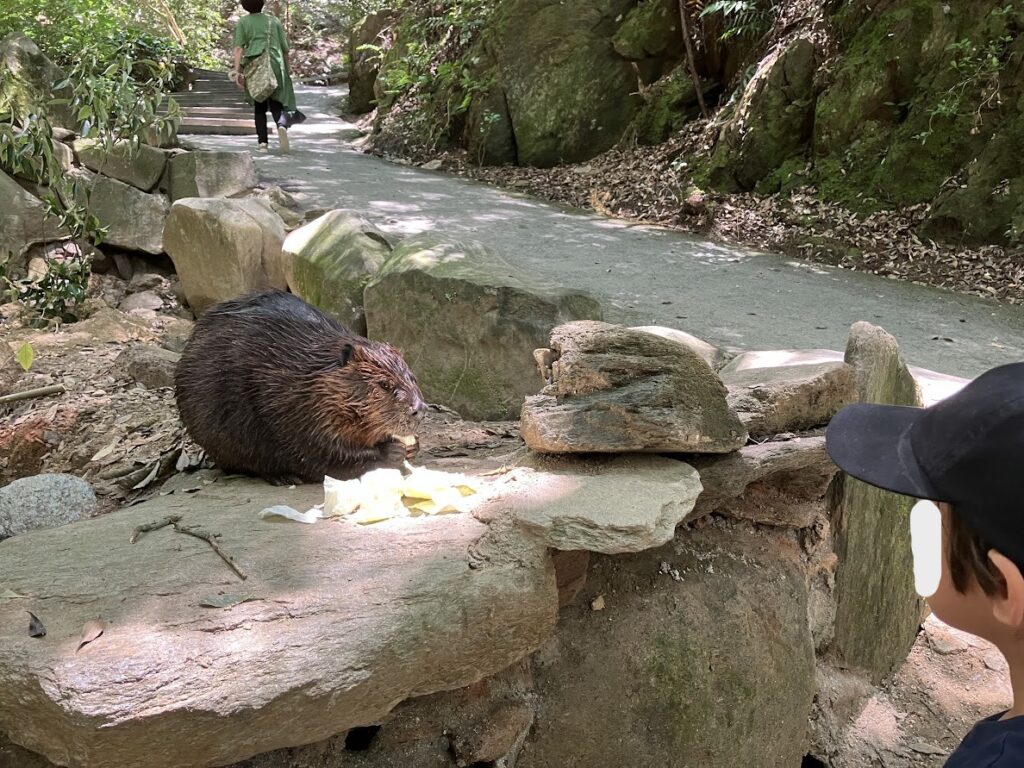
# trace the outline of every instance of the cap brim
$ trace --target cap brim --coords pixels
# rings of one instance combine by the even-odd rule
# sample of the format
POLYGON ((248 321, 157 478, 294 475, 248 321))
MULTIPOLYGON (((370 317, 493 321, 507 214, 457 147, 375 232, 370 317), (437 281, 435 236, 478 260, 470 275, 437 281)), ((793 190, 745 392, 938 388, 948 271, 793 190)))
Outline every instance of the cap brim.
POLYGON ((924 413, 924 409, 906 406, 894 406, 861 403, 845 406, 831 421, 826 432, 826 448, 834 463, 847 474, 873 486, 916 498, 940 501, 933 486, 922 472, 914 456, 910 439, 910 429, 924 413))

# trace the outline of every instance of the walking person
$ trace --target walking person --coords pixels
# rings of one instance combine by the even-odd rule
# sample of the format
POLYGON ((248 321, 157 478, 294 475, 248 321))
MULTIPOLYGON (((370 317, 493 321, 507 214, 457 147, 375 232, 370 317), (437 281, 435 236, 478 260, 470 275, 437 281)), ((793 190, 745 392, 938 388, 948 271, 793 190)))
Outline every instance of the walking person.
POLYGON ((242 6, 249 14, 239 20, 234 33, 234 68, 236 84, 241 88, 245 87, 242 67, 266 51, 278 85, 272 94, 263 101, 256 102, 246 87, 246 98, 254 107, 254 115, 259 151, 268 151, 268 134, 266 114, 269 108, 276 125, 280 150, 285 153, 290 151, 287 130, 289 123, 288 114, 296 111, 296 101, 287 63, 288 41, 282 25, 276 17, 262 13, 265 0, 240 0, 242 6))

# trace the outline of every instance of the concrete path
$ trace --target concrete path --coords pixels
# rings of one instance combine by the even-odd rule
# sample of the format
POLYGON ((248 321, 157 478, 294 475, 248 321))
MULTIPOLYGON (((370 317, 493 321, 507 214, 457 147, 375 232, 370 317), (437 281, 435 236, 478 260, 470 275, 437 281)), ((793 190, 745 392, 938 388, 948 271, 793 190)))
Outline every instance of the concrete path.
MULTIPOLYGON (((591 291, 605 302, 607 321, 635 325, 662 325, 685 330, 718 345, 739 349, 816 348, 844 349, 849 326, 860 319, 876 323, 896 335, 910 364, 961 376, 974 376, 995 365, 1024 359, 1024 307, 1004 306, 1000 303, 751 251, 651 227, 637 227, 436 172, 393 164, 346 147, 356 133, 354 127, 335 116, 344 88, 299 87, 297 91, 299 106, 311 119, 291 130, 292 154, 277 155, 273 136, 269 155, 256 155, 261 178, 298 194, 308 207, 340 207, 358 212, 388 232, 398 234, 432 231, 482 241, 528 272, 568 286, 591 291)), ((205 136, 187 138, 191 145, 219 149, 255 149, 253 137, 205 136)))

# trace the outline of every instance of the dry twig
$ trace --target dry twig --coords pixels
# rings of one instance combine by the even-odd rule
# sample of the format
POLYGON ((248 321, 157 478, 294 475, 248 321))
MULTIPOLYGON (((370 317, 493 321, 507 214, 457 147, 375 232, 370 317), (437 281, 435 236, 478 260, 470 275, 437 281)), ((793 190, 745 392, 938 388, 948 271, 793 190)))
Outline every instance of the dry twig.
POLYGON ((180 526, 175 522, 174 527, 177 532, 193 536, 194 537, 206 541, 209 545, 221 558, 242 580, 246 580, 247 576, 234 561, 233 558, 222 550, 216 540, 216 534, 198 530, 185 526, 180 526))
POLYGON ((50 395, 63 393, 66 391, 63 385, 58 384, 44 387, 27 390, 2 396, 0 396, 0 404, 42 397, 50 395))
POLYGON ((174 525, 182 519, 182 515, 172 515, 157 521, 137 526, 133 531, 129 538, 129 543, 132 544, 136 543, 143 533, 153 531, 170 525, 174 525))
POLYGON ((686 50, 689 71, 694 85, 699 106, 702 114, 705 119, 709 119, 709 112, 703 97, 703 92, 699 77, 697 73, 693 45, 690 35, 685 4, 685 0, 679 0, 679 8, 682 34, 686 50))
POLYGON ((213 550, 242 580, 246 580, 247 576, 235 562, 219 545, 216 540, 218 535, 179 524, 182 519, 182 515, 173 515, 156 521, 138 526, 134 529, 129 539, 130 544, 134 544, 143 533, 171 526, 179 533, 185 534, 205 541, 213 550))

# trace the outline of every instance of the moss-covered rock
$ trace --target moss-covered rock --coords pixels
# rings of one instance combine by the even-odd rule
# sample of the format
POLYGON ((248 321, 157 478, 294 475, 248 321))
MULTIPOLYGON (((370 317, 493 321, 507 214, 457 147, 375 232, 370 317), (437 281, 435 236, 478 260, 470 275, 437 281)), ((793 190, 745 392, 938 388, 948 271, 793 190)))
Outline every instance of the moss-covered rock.
POLYGON ((363 113, 371 111, 376 105, 374 87, 380 66, 382 54, 384 32, 394 21, 394 11, 382 10, 367 14, 353 29, 350 35, 348 47, 349 65, 349 109, 355 113, 363 113))
POLYGON ((1024 94, 1013 105, 1013 117, 1006 120, 987 143, 976 160, 967 165, 962 183, 948 188, 938 196, 922 229, 923 234, 938 240, 966 242, 971 244, 994 243, 1017 245, 1024 241, 1024 156, 1021 151, 1024 146, 1024 94))
POLYGON ((699 115, 700 111, 695 88, 692 79, 684 66, 679 66, 670 73, 653 84, 647 93, 644 104, 635 117, 630 129, 639 144, 653 145, 661 143, 686 123, 699 115))
POLYGON ((815 96, 814 78, 817 57, 814 43, 804 38, 798 38, 780 51, 765 58, 743 93, 733 117, 722 130, 709 170, 709 182, 717 188, 727 191, 750 190, 761 180, 793 156, 805 152, 813 127, 815 96))
POLYGON ((363 289, 382 267, 390 253, 390 246, 384 236, 368 223, 341 210, 333 210, 290 233, 282 245, 282 256, 285 278, 291 292, 334 317, 357 333, 365 335, 367 330, 363 302, 363 289))
POLYGON ((652 57, 679 59, 683 54, 683 41, 680 29, 679 8, 676 0, 641 0, 638 5, 628 13, 612 39, 612 44, 616 52, 625 59, 639 62, 652 57))
MULTIPOLYGON (((847 41, 832 82, 818 100, 815 118, 816 183, 823 197, 862 211, 931 201, 946 180, 979 155, 993 131, 997 131, 1003 116, 983 107, 984 93, 990 84, 988 75, 979 75, 990 52, 998 52, 1014 21, 1001 3, 990 0, 968 5, 932 3, 927 0, 892 0, 868 9, 863 2, 854 4, 837 17, 836 24, 847 41)), ((997 76, 1008 86, 1016 79, 1011 72, 997 76)))
POLYGON ((498 8, 488 30, 488 42, 495 54, 497 84, 503 91, 514 133, 519 164, 546 167, 562 163, 586 160, 614 145, 621 137, 641 103, 636 91, 636 76, 629 64, 614 51, 610 41, 620 20, 633 5, 629 0, 509 0, 498 8))
POLYGON ((30 38, 14 33, 0 40, 0 111, 11 111, 17 114, 33 113, 46 116, 55 125, 75 129, 77 122, 67 105, 51 103, 53 99, 70 97, 70 88, 66 86, 58 91, 53 87, 66 79, 65 73, 45 56, 30 38))
POLYGON ((538 698, 536 723, 517 764, 522 768, 548 768, 552 766, 637 766, 665 768, 788 767, 800 765, 814 690, 814 653, 808 623, 806 578, 799 565, 800 551, 784 534, 751 533, 745 526, 712 526, 682 533, 668 546, 634 555, 592 558, 587 583, 575 604, 561 611, 554 641, 532 659, 538 698), (603 610, 592 610, 589 603, 601 596, 603 610))
POLYGON ((517 418, 525 397, 536 393, 544 384, 536 367, 532 350, 546 346, 551 329, 566 321, 585 318, 601 319, 601 308, 597 301, 585 294, 539 283, 518 272, 502 258, 478 243, 449 241, 430 235, 419 235, 399 242, 381 270, 363 292, 369 338, 391 342, 400 349, 417 377, 426 399, 455 409, 469 419, 517 418))

